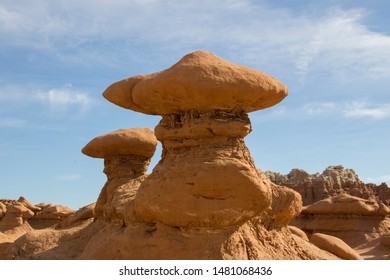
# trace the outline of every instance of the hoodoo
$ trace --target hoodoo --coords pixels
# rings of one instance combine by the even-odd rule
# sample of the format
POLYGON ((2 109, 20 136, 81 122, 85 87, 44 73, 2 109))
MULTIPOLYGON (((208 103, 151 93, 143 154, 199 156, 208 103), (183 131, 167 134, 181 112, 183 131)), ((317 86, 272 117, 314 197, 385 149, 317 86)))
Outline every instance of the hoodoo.
POLYGON ((127 128, 117 130, 97 137, 90 141, 82 150, 83 153, 89 156, 97 158, 104 158, 104 172, 108 179, 101 192, 97 201, 95 209, 95 214, 98 218, 103 216, 108 221, 115 221, 121 223, 127 218, 124 208, 134 197, 137 190, 141 182, 147 178, 145 174, 150 163, 150 160, 154 153, 157 145, 157 140, 151 129, 145 128, 127 128))
POLYGON ((299 246, 296 240, 287 227, 287 223, 301 212, 302 203, 299 194, 292 190, 274 184, 256 167, 243 138, 253 130, 247 113, 275 105, 287 96, 287 88, 275 78, 258 71, 226 61, 208 52, 198 51, 187 55, 170 68, 157 73, 132 77, 112 84, 103 94, 106 99, 119 106, 146 114, 163 116, 154 131, 157 138, 162 144, 162 157, 149 176, 142 181, 131 205, 125 207, 126 216, 134 218, 126 221, 124 227, 109 225, 89 242, 81 257, 86 259, 274 259, 328 258, 327 252, 320 256, 310 252, 311 244, 299 246), (275 243, 282 249, 276 250, 275 243))
POLYGON ((156 138, 162 142, 163 148, 162 158, 151 174, 140 187, 134 202, 136 216, 147 222, 159 221, 167 225, 183 227, 209 227, 218 228, 240 224, 259 214, 270 206, 272 193, 270 181, 258 171, 243 139, 251 130, 251 124, 247 112, 263 109, 278 103, 287 95, 287 89, 281 82, 262 72, 228 62, 208 52, 198 51, 187 55, 170 68, 157 73, 129 78, 110 86, 103 94, 107 99, 120 106, 149 114, 160 114, 163 118, 155 129, 156 138))

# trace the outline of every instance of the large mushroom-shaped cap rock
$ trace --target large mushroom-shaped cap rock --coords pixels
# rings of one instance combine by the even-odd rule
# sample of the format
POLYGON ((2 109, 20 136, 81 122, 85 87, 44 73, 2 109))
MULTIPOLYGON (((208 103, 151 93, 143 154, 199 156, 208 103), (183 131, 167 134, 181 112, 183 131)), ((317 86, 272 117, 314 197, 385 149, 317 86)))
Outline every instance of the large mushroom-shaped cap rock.
POLYGON ((267 108, 277 104, 287 96, 288 92, 286 86, 276 79, 262 72, 229 62, 205 51, 196 51, 185 56, 178 62, 171 67, 160 72, 147 75, 134 76, 115 83, 106 89, 103 96, 111 102, 119 106, 146 114, 159 115, 167 115, 180 113, 188 111, 211 112, 216 110, 246 112, 250 112, 267 108))
POLYGON ((92 140, 82 149, 82 153, 91 157, 98 158, 110 158, 119 155, 135 155, 150 158, 153 156, 157 145, 157 140, 152 130, 148 128, 124 128, 97 137, 92 140))

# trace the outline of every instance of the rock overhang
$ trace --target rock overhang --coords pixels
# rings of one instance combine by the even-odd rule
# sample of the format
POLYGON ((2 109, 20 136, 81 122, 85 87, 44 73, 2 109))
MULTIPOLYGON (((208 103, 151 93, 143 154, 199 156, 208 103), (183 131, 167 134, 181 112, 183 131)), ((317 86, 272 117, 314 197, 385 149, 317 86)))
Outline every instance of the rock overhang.
POLYGON ((257 70, 229 62, 209 52, 203 51, 197 51, 186 55, 178 62, 168 69, 155 73, 135 76, 122 80, 111 85, 104 91, 103 96, 112 103, 124 108, 151 115, 163 115, 180 114, 187 111, 210 112, 217 110, 241 112, 247 113, 271 107, 284 99, 288 94, 288 88, 277 79, 257 70))

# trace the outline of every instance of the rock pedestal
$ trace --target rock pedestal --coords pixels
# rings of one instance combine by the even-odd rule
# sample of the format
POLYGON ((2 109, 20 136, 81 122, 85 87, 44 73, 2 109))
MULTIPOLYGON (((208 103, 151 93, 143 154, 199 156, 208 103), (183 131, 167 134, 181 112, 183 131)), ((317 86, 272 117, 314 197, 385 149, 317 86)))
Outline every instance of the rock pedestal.
POLYGON ((127 204, 133 200, 140 184, 147 177, 146 172, 157 145, 157 141, 151 129, 144 128, 120 129, 97 137, 90 141, 81 151, 88 156, 99 158, 104 158, 104 172, 108 179, 99 196, 94 210, 96 217, 104 218, 110 222, 115 222, 123 224, 125 220, 129 218, 126 210, 127 204))
POLYGON ((307 250, 296 245, 296 241, 286 226, 287 222, 301 211, 301 199, 296 192, 273 184, 262 172, 257 169, 243 138, 252 131, 248 113, 270 107, 281 101, 287 94, 287 88, 275 78, 261 72, 228 62, 208 52, 199 51, 187 55, 170 68, 157 73, 132 77, 113 84, 102 94, 110 101, 124 108, 147 114, 163 116, 155 130, 155 135, 162 144, 162 158, 153 171, 140 185, 132 204, 125 207, 125 211, 129 217, 134 213, 134 220, 128 220, 124 227, 110 223, 88 243, 80 258, 84 259, 281 259, 314 258, 307 250))
POLYGON ((251 128, 247 114, 221 111, 210 113, 189 112, 181 114, 164 116, 155 130, 157 138, 163 145, 163 152, 161 160, 154 169, 152 174, 143 182, 134 202, 136 216, 147 222, 159 221, 167 225, 182 227, 210 227, 217 228, 240 224, 257 215, 271 204, 271 190, 270 181, 262 180, 250 154, 244 142, 243 137, 250 132, 251 128))

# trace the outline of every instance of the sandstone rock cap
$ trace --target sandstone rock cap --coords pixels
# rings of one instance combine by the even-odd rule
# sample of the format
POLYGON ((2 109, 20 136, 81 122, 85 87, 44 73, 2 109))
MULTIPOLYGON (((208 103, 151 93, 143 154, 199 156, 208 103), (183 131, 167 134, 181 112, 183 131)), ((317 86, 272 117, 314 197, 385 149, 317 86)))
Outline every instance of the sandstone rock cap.
POLYGON ((85 155, 96 158, 110 158, 116 155, 135 155, 150 158, 153 156, 157 145, 157 140, 152 130, 148 128, 123 128, 97 137, 90 141, 82 150, 85 155))
POLYGON ((244 112, 250 112, 267 108, 277 104, 287 96, 288 88, 276 79, 262 72, 229 62, 205 51, 196 51, 185 56, 178 62, 168 69, 156 73, 131 77, 115 83, 106 89, 103 96, 111 102, 119 106, 146 114, 159 115, 175 114, 193 110, 200 112, 209 112, 217 110, 244 112))

